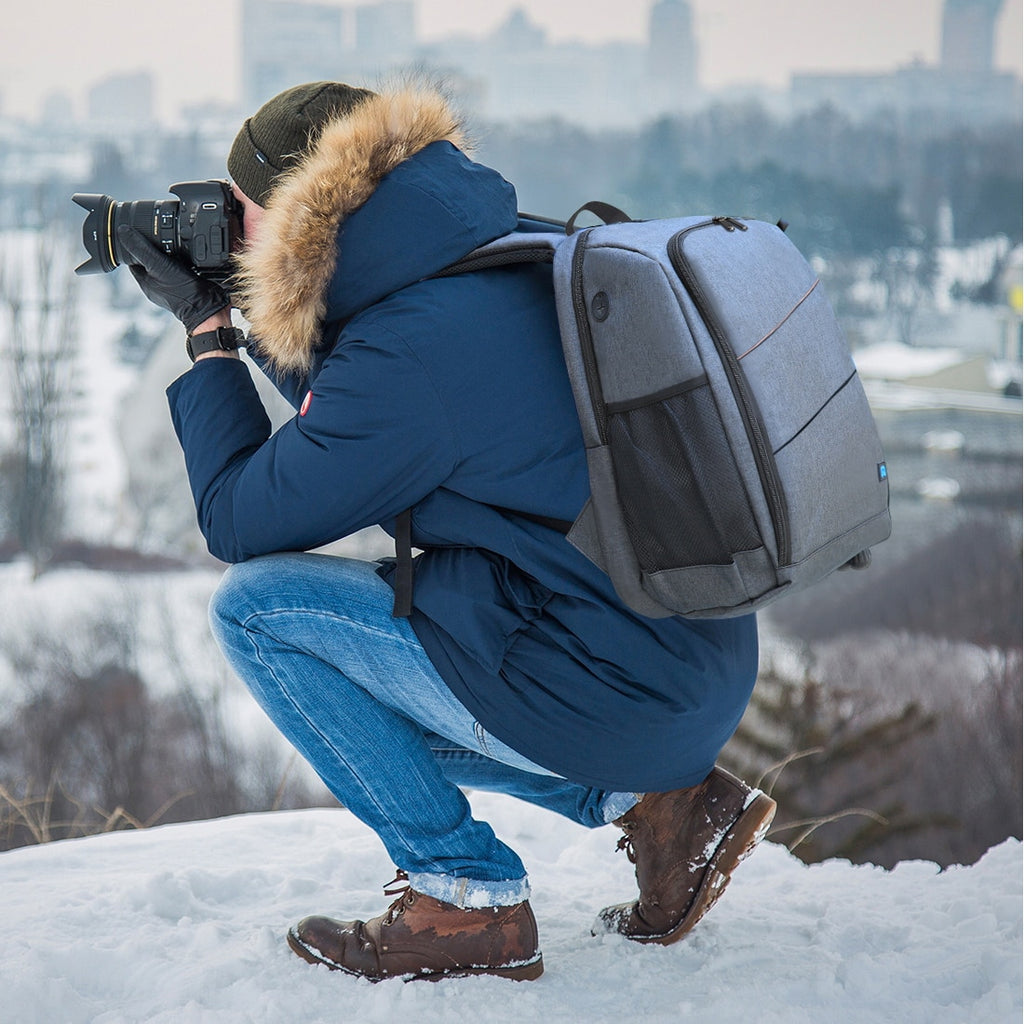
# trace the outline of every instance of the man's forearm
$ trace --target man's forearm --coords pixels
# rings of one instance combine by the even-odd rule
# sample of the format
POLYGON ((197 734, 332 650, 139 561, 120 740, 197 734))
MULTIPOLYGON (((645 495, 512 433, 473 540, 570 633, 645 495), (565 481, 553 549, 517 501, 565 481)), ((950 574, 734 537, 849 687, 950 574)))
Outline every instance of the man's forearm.
POLYGON ((173 424, 183 451, 200 527, 213 554, 224 561, 238 561, 254 553, 244 549, 244 542, 237 532, 234 514, 234 491, 238 476, 251 456, 271 435, 271 425, 248 371, 242 364, 234 368, 219 364, 199 367, 200 355, 195 365, 167 388, 173 424))

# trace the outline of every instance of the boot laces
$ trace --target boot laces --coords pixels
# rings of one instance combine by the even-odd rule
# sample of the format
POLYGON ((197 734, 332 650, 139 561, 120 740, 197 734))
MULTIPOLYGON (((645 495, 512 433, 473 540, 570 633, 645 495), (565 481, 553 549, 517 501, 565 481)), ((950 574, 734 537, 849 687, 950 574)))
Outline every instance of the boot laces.
POLYGON ((408 879, 408 874, 402 869, 396 869, 396 876, 393 880, 382 887, 386 896, 397 896, 387 910, 384 923, 389 924, 393 922, 396 916, 402 913, 407 905, 409 896, 412 891, 408 879))
POLYGON ((628 825, 623 824, 624 833, 619 839, 616 846, 616 852, 625 850, 628 860, 635 865, 636 861, 636 855, 631 832, 628 829, 628 825))

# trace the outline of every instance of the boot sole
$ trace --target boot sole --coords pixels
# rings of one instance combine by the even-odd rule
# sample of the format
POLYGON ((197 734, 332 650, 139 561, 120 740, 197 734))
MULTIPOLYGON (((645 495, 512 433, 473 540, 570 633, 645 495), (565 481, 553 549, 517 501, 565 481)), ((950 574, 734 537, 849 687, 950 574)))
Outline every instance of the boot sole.
POLYGON ((631 940, 644 943, 671 944, 684 937, 714 905, 728 886, 732 873, 753 851, 766 835, 776 812, 776 801, 759 792, 724 836, 711 859, 692 903, 677 925, 670 932, 653 936, 628 935, 631 940))
POLYGON ((355 977, 362 977, 374 983, 392 979, 400 979, 407 982, 415 980, 440 981, 446 978, 454 978, 478 975, 488 975, 501 977, 517 981, 535 980, 543 974, 544 968, 542 955, 530 963, 506 967, 478 967, 456 968, 444 971, 386 975, 379 977, 373 977, 345 967, 318 954, 315 949, 303 943, 290 929, 287 934, 288 944, 292 951, 308 963, 315 965, 322 965, 355 977))

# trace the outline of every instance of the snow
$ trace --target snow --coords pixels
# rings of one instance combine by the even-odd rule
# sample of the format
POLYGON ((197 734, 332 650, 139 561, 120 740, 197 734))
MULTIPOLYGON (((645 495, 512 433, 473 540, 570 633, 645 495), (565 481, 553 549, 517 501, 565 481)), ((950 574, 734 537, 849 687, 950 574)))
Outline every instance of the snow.
POLYGON ((382 912, 389 902, 379 888, 391 878, 391 866, 376 837, 342 808, 279 812, 110 834, 0 854, 0 991, 4 991, 3 1019, 25 1024, 153 1022, 239 1024, 340 1021, 488 1022, 673 1021, 719 1024, 755 1019, 766 1024, 907 1022, 1000 1024, 1021 1019, 1021 843, 1008 839, 971 867, 938 868, 926 862, 903 862, 893 871, 835 861, 807 867, 780 845, 765 842, 738 870, 728 893, 687 939, 669 947, 638 945, 616 936, 591 937, 589 928, 599 907, 629 897, 634 885, 627 858, 614 853, 617 829, 587 831, 557 816, 502 796, 476 793, 472 804, 523 856, 529 867, 547 972, 532 984, 482 977, 427 983, 372 983, 308 965, 290 952, 283 937, 289 925, 309 913, 367 917, 382 912))
MULTIPOLYGON (((95 638, 102 628, 122 633, 124 650, 118 653, 139 671, 157 696, 180 690, 182 677, 203 696, 214 696, 233 679, 208 629, 206 607, 220 577, 219 571, 186 571, 148 574, 104 572, 72 567, 51 570, 34 580, 25 560, 0 566, 0 692, 6 709, 20 697, 26 651, 41 644, 60 649, 66 668, 86 677, 111 656, 95 638)), ((228 687, 246 696, 247 703, 253 703, 239 683, 228 687)))
POLYGON ((902 411, 925 410, 960 410, 1002 414, 1020 418, 1022 410, 1021 398, 979 392, 919 386, 889 381, 865 379, 863 383, 865 392, 873 410, 893 410, 902 411))
POLYGON ((965 360, 965 354, 957 349, 933 348, 917 348, 894 342, 886 342, 857 350, 854 355, 858 371, 863 377, 893 380, 907 380, 928 376, 957 365, 965 360))
POLYGON ((932 500, 945 501, 954 501, 960 493, 960 485, 958 481, 952 478, 944 477, 934 477, 918 480, 916 486, 916 491, 921 497, 932 500))
POLYGON ((966 443, 965 435, 958 430, 944 429, 935 429, 926 432, 921 439, 926 450, 934 452, 955 453, 961 453, 966 443))
MULTIPOLYGON (((1011 261, 1012 248, 1010 240, 1005 236, 994 236, 962 247, 945 246, 935 249, 935 279, 932 286, 932 291, 939 309, 943 312, 948 312, 956 305, 952 295, 955 284, 968 289, 980 287, 991 279, 994 272, 1011 261)), ((1019 245, 1015 251, 1019 253, 1019 245)))

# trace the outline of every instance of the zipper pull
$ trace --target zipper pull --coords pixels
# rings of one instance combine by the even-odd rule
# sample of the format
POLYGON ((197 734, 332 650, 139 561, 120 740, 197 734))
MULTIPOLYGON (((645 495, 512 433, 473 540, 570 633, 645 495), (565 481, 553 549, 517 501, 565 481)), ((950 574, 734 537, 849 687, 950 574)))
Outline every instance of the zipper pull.
POLYGON ((726 230, 731 232, 737 229, 744 231, 748 230, 747 225, 738 219, 730 216, 716 216, 712 218, 713 223, 720 225, 726 230))

